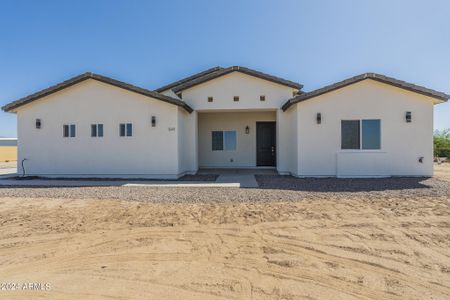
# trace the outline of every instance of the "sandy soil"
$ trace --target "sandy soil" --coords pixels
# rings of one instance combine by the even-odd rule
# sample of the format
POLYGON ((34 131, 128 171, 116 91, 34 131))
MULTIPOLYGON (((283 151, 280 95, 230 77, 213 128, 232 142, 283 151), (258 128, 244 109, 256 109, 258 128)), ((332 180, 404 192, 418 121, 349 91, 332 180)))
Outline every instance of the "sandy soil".
POLYGON ((149 203, 133 201, 101 200, 0 198, 0 282, 38 282, 51 284, 49 291, 0 291, 0 299, 17 299, 27 296, 33 299, 182 299, 414 299, 450 299, 450 199, 446 197, 399 199, 389 197, 376 199, 306 199, 286 202, 208 203, 149 203))
POLYGON ((450 181, 450 162, 445 162, 447 163, 438 164, 434 164, 434 177, 444 180, 450 181))

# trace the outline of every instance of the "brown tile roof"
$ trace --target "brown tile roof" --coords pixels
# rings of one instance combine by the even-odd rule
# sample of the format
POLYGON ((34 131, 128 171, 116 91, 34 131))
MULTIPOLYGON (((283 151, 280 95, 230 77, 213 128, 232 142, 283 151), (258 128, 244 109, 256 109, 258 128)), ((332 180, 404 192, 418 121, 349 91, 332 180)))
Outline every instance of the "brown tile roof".
POLYGON ((21 106, 71 86, 88 79, 92 79, 121 88, 146 96, 182 107, 190 113, 194 110, 184 102, 178 99, 163 95, 157 92, 138 87, 133 85, 94 73, 87 72, 83 74, 79 75, 60 83, 10 103, 2 107, 5 112, 11 111, 21 106))
POLYGON ((313 91, 304 93, 294 97, 288 100, 282 107, 283 111, 287 110, 292 105, 309 99, 344 87, 358 82, 366 79, 370 79, 395 86, 400 88, 421 94, 443 101, 447 101, 450 97, 450 95, 410 83, 393 78, 385 76, 380 74, 372 73, 365 73, 360 75, 335 83, 313 91))
POLYGON ((177 81, 171 83, 161 87, 155 90, 157 92, 162 92, 173 88, 186 82, 191 81, 200 77, 219 70, 224 69, 221 67, 217 66, 195 74, 177 81))
POLYGON ((294 88, 300 90, 303 86, 301 84, 264 73, 250 69, 245 67, 237 66, 234 66, 226 68, 216 67, 194 75, 158 89, 155 91, 162 91, 166 90, 170 88, 176 93, 180 92, 183 90, 219 77, 236 71, 276 83, 294 88))

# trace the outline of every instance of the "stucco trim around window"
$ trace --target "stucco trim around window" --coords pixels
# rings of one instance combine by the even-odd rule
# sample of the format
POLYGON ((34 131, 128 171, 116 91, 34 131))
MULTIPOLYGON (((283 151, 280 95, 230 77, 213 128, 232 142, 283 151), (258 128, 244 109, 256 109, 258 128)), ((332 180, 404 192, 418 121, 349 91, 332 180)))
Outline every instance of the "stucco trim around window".
POLYGON ((194 110, 183 101, 161 94, 160 93, 142 88, 98 74, 88 72, 77 76, 30 95, 10 103, 1 108, 6 112, 12 112, 19 107, 44 97, 69 87, 89 79, 96 80, 111 85, 155 99, 159 100, 182 107, 188 112, 190 113, 194 110))

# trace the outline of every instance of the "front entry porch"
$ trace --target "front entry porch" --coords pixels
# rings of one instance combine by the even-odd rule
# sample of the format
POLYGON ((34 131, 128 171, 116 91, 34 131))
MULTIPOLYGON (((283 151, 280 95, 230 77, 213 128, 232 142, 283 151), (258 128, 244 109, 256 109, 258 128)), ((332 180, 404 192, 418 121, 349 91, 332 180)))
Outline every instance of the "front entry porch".
POLYGON ((245 110, 243 111, 210 111, 198 112, 198 165, 201 172, 205 172, 204 169, 212 169, 221 170, 221 173, 240 174, 247 173, 254 174, 256 167, 270 167, 275 168, 277 164, 277 112, 273 110, 269 110, 249 111, 245 110), (222 170, 229 168, 234 169, 231 171, 222 170))
POLYGON ((255 188, 259 187, 259 186, 256 180, 255 175, 279 175, 275 168, 212 168, 206 169, 200 169, 197 174, 200 175, 208 175, 210 174, 219 175, 217 179, 216 178, 216 183, 221 184, 235 184, 243 188, 255 188))
POLYGON ((202 168, 198 170, 197 174, 200 175, 206 175, 213 174, 221 176, 219 175, 278 175, 276 168, 272 167, 259 167, 257 168, 202 168))

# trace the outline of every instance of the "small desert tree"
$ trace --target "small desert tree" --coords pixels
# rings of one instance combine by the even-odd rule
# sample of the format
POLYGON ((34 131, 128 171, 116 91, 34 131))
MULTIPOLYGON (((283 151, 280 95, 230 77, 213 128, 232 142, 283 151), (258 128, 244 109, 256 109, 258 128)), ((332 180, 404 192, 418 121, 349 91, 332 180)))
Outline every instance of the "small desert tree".
POLYGON ((436 130, 434 134, 434 156, 437 157, 446 157, 450 158, 450 129, 447 129, 443 130, 436 130))

